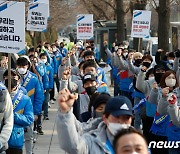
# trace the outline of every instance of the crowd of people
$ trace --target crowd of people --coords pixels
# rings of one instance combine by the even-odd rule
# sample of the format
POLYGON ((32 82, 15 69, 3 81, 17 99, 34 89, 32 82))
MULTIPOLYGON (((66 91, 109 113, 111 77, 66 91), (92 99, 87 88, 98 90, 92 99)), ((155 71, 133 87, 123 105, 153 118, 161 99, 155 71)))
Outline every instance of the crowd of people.
POLYGON ((0 79, 0 118, 1 122, 0 145, 0 153, 6 152, 8 154, 22 154, 24 145, 27 154, 33 154, 32 150, 33 142, 37 142, 33 134, 44 135, 42 124, 42 120, 50 120, 48 110, 56 101, 59 105, 57 123, 57 129, 60 148, 67 153, 72 154, 98 154, 102 153, 113 154, 146 154, 150 153, 155 154, 162 152, 166 154, 180 154, 180 148, 180 122, 180 50, 173 52, 168 52, 163 57, 164 51, 159 48, 154 59, 149 53, 141 53, 129 48, 127 44, 121 43, 113 43, 112 48, 108 48, 108 43, 104 41, 104 53, 107 57, 107 63, 111 69, 111 74, 114 90, 114 95, 110 96, 105 70, 99 63, 99 52, 92 42, 88 42, 79 41, 75 44, 69 46, 65 46, 65 42, 56 42, 52 44, 40 42, 37 47, 30 48, 22 55, 12 54, 11 79, 11 89, 8 93, 7 87, 9 82, 8 65, 8 59, 6 53, 1 56, 0 79), (157 143, 161 140, 162 148, 156 146, 147 148, 149 144, 154 141, 157 143), (59 92, 57 101, 55 98, 55 91, 59 92))

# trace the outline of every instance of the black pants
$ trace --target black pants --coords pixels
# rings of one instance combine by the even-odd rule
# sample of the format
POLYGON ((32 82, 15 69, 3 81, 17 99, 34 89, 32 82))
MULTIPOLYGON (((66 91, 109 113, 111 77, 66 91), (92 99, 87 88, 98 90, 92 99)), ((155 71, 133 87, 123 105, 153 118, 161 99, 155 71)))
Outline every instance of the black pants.
POLYGON ((23 154, 23 150, 21 149, 9 148, 10 149, 6 150, 6 154, 23 154))
POLYGON ((148 143, 149 144, 152 140, 152 133, 150 132, 150 128, 151 128, 154 118, 152 117, 151 117, 146 116, 142 117, 143 131, 144 136, 145 136, 148 143))
POLYGON ((41 119, 42 115, 43 114, 39 115, 38 116, 37 122, 36 120, 34 123, 34 129, 33 130, 35 131, 40 128, 42 127, 42 117, 41 119))

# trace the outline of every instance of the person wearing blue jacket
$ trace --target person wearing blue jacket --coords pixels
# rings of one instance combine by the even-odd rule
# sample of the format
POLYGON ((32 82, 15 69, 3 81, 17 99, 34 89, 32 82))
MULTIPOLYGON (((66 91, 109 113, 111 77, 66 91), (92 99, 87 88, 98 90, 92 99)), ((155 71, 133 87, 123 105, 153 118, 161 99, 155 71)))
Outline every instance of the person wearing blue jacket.
MULTIPOLYGON (((28 61, 28 57, 21 57, 17 59, 17 71, 20 73, 21 77, 21 86, 22 86, 27 90, 27 94, 30 98, 33 106, 34 120, 36 121, 38 117, 39 114, 40 116, 42 109, 42 104, 44 99, 43 94, 43 92, 39 81, 37 76, 33 73, 28 70, 30 66, 30 61, 28 61)), ((33 128, 32 130, 33 125, 29 126, 31 127, 26 127, 25 132, 28 132, 26 133, 25 134, 25 140, 26 154, 32 154, 32 148, 33 142, 32 144, 33 136, 33 128)))
MULTIPOLYGON (((59 50, 56 46, 57 45, 53 44, 51 45, 53 53, 56 59, 57 65, 57 70, 56 71, 58 72, 58 69, 61 64, 62 59, 63 57, 59 50)), ((54 78, 56 85, 58 93, 59 91, 59 84, 58 73, 56 75, 55 73, 54 78)))
POLYGON ((41 61, 45 64, 46 68, 46 73, 48 77, 48 79, 49 85, 47 89, 44 90, 46 90, 45 95, 45 99, 43 103, 44 117, 45 120, 49 120, 48 115, 48 103, 50 99, 49 92, 52 91, 54 82, 53 70, 51 66, 47 61, 47 55, 45 53, 41 53, 40 56, 41 61))
MULTIPOLYGON (((46 43, 44 47, 45 47, 44 53, 47 55, 47 61, 51 66, 53 70, 54 78, 58 77, 57 76, 58 68, 58 64, 56 58, 56 57, 53 53, 52 49, 49 43, 46 43)), ((56 99, 54 97, 54 85, 53 83, 53 88, 50 92, 50 102, 51 100, 55 101, 56 99)))
MULTIPOLYGON (((20 87, 19 85, 20 83, 20 76, 17 72, 12 70, 14 74, 11 79, 11 90, 10 94, 12 101, 14 116, 14 124, 13 128, 12 133, 8 142, 8 149, 6 152, 6 154, 18 154, 23 153, 24 135, 24 128, 31 125, 32 124, 34 120, 33 107, 31 101, 31 100, 24 92, 20 87)), ((5 83, 6 87, 8 87, 8 80, 6 76, 5 83)), ((5 74, 8 74, 6 70, 5 74)))
MULTIPOLYGON (((35 73, 37 75, 40 82, 41 87, 42 91, 44 91, 45 88, 46 90, 49 84, 48 81, 48 78, 45 72, 46 72, 46 68, 44 63, 40 62, 37 57, 34 56, 36 55, 30 55, 29 58, 31 62, 31 72, 35 73)), ((37 121, 34 122, 34 128, 33 130, 38 132, 38 134, 42 135, 45 133, 42 130, 42 124, 41 119, 42 115, 40 115, 42 114, 38 115, 38 117, 37 121)), ((44 93, 43 93, 43 97, 44 97, 44 93)), ((35 143, 35 140, 34 141, 35 143)))

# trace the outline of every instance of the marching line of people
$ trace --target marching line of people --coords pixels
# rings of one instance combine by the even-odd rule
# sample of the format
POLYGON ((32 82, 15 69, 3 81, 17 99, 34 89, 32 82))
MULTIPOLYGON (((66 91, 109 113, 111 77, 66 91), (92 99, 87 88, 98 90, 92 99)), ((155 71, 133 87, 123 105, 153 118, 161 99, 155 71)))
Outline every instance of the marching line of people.
POLYGON ((114 83, 114 97, 109 94, 105 70, 99 61, 99 53, 93 42, 89 41, 85 42, 80 41, 68 48, 62 43, 56 42, 52 44, 46 42, 44 43, 40 42, 36 48, 29 48, 27 52, 22 55, 12 55, 13 60, 11 71, 11 90, 8 94, 7 87, 8 87, 7 54, 2 54, 0 72, 2 76, 0 86, 0 96, 1 114, 0 153, 7 152, 5 153, 22 154, 24 145, 27 154, 32 154, 33 142, 37 142, 33 135, 36 131, 39 135, 44 135, 42 124, 42 120, 49 120, 48 111, 49 107, 56 101, 59 105, 57 123, 57 129, 60 149, 70 154, 106 153, 111 154, 133 154, 137 153, 148 154, 146 153, 158 154, 162 152, 169 154, 173 154, 180 153, 180 147, 175 147, 171 145, 164 146, 160 149, 147 146, 153 141, 157 142, 161 141, 166 142, 170 141, 178 144, 180 137, 180 111, 179 107, 180 99, 180 50, 168 53, 165 57, 160 56, 163 50, 159 49, 156 54, 155 59, 147 53, 141 53, 128 48, 127 44, 119 43, 114 43, 111 49, 108 48, 108 43, 104 42, 104 53, 107 57, 107 63, 111 68, 111 79, 114 83), (59 91, 58 100, 54 99, 55 91, 59 91))

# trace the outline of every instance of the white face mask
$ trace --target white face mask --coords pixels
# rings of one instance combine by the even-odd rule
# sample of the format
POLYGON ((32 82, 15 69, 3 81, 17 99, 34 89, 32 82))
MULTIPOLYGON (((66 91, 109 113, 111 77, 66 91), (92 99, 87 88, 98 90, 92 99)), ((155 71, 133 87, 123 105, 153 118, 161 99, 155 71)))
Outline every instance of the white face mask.
POLYGON ((41 60, 44 64, 47 63, 47 59, 41 59, 41 60))
POLYGON ((176 80, 174 79, 167 79, 165 80, 166 86, 170 87, 174 87, 176 83, 176 80))
POLYGON ((123 129, 126 129, 130 127, 130 124, 126 124, 114 123, 109 123, 108 126, 107 126, 112 135, 115 136, 117 132, 123 129))
POLYGON ((154 76, 150 77, 149 76, 149 80, 152 80, 150 81, 155 80, 154 76))
POLYGON ((174 60, 169 60, 169 63, 173 64, 174 62, 174 60))
POLYGON ((125 57, 129 54, 126 52, 122 54, 124 55, 123 56, 125 57))
POLYGON ((53 48, 53 51, 56 52, 58 50, 55 48, 53 48))
POLYGON ((18 70, 17 68, 18 72, 22 75, 26 74, 27 70, 26 68, 18 68, 18 70))

